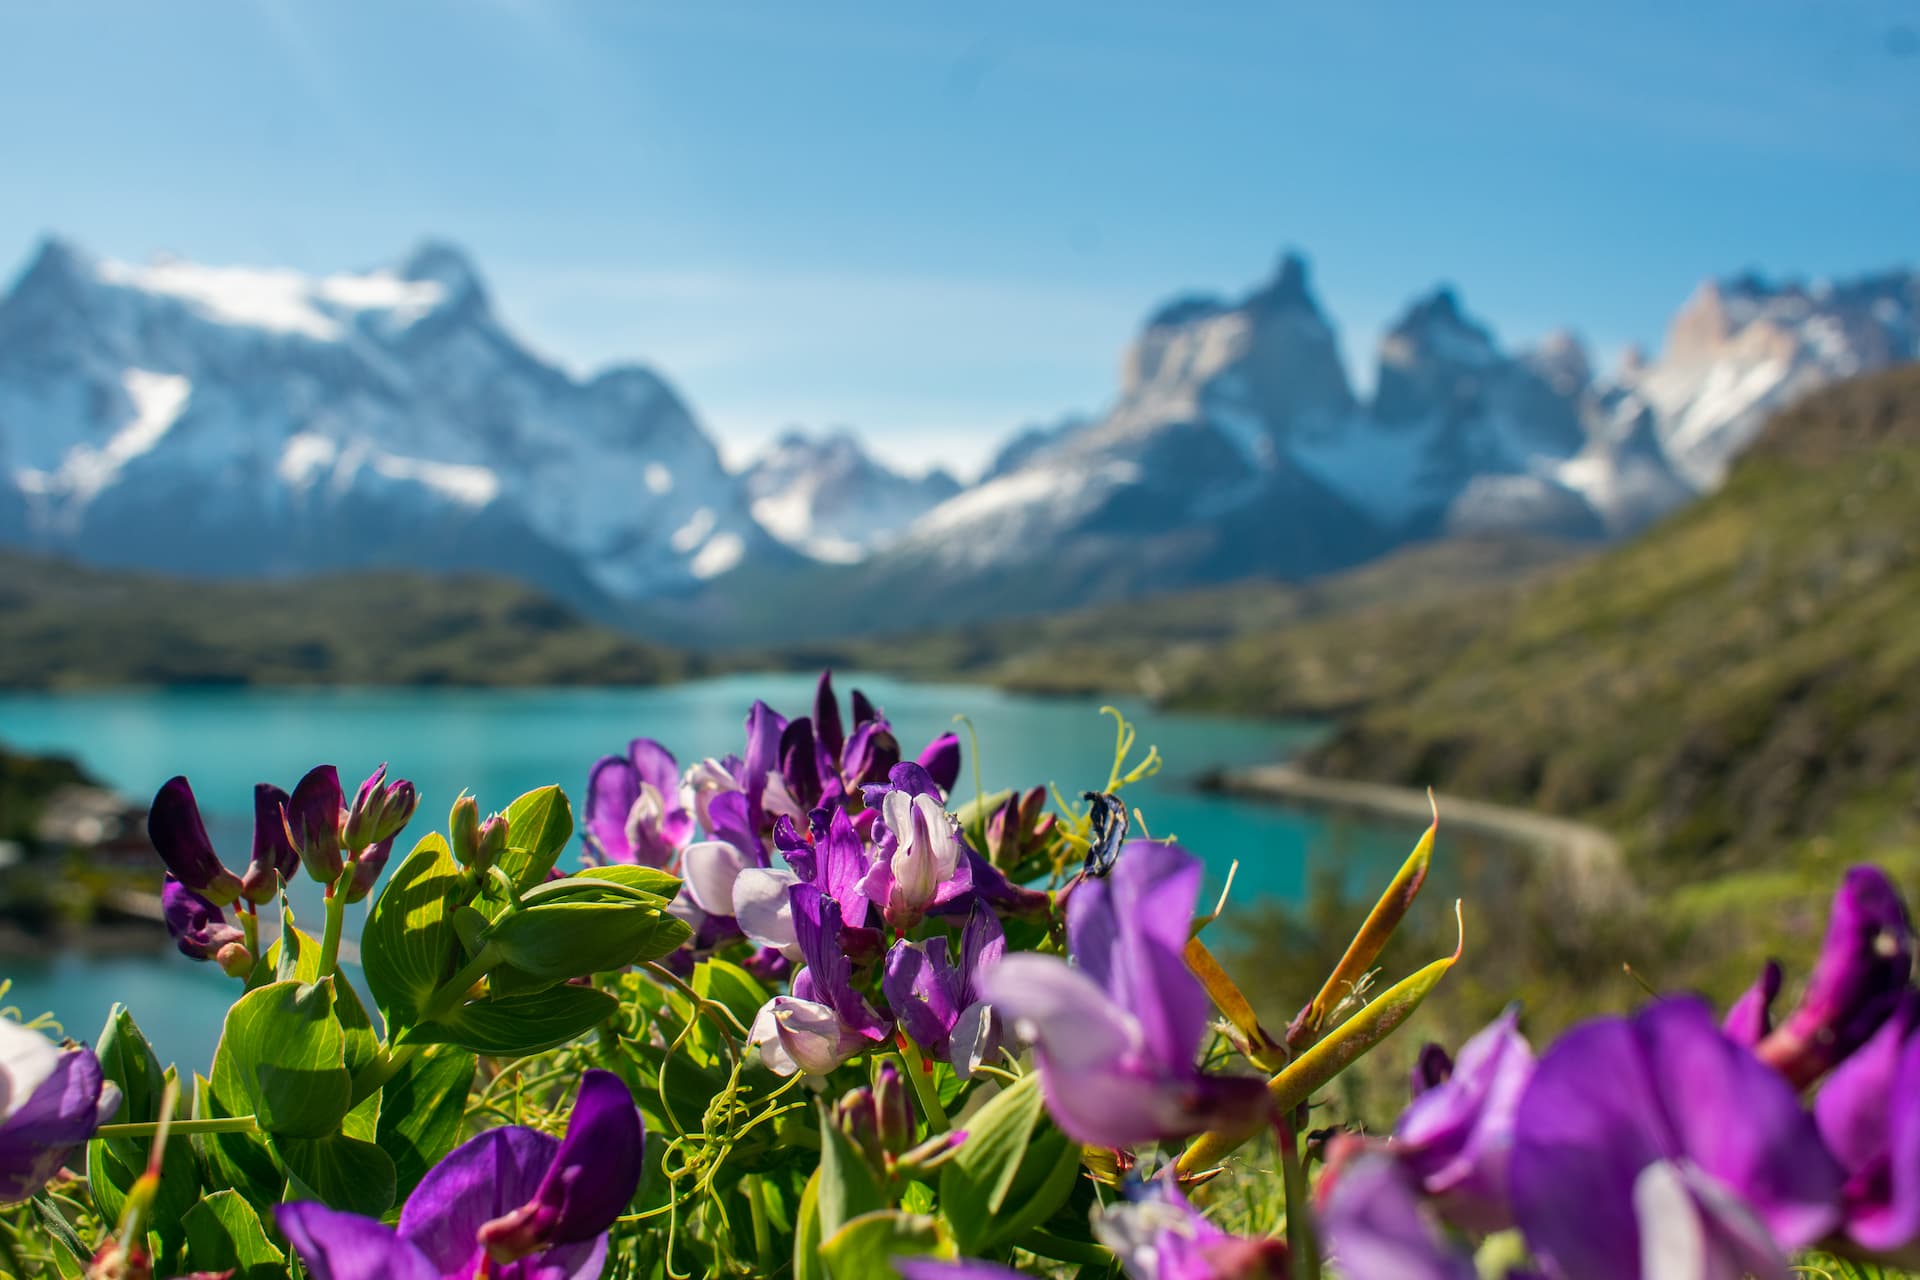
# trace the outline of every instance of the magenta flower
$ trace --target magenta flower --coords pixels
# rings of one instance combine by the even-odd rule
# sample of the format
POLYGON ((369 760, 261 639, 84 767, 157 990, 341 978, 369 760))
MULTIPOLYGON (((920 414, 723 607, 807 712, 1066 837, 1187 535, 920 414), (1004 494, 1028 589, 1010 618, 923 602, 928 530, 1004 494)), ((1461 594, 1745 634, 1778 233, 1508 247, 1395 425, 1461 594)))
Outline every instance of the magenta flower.
POLYGON ((109 1119, 121 1105, 118 1088, 105 1080, 94 1052, 84 1047, 60 1048, 41 1033, 0 1016, 0 1203, 12 1203, 32 1197, 80 1151, 101 1123, 109 1119))
POLYGON ((1093 1220, 1093 1234, 1115 1254, 1130 1280, 1286 1280, 1290 1253, 1281 1239, 1232 1236, 1199 1213, 1169 1179, 1161 1176, 1127 1200, 1106 1210, 1093 1220))
POLYGON ((169 875, 163 883, 162 898, 164 922, 179 951, 191 959, 200 960, 214 959, 222 948, 230 944, 244 942, 244 932, 228 922, 222 909, 169 875))
POLYGON ((210 842, 188 779, 179 775, 164 783, 152 801, 147 823, 150 841, 171 875, 186 887, 217 906, 226 906, 241 897, 242 881, 221 863, 210 842))
POLYGON ((584 838, 591 854, 601 862, 666 866, 692 834, 693 817, 682 804, 678 766, 672 754, 652 739, 634 739, 626 756, 606 756, 595 764, 589 776, 584 838))
POLYGON ((1725 1035, 1747 1048, 1757 1048, 1772 1030, 1771 1006, 1782 988, 1783 972, 1779 963, 1769 960, 1753 985, 1730 1007, 1722 1025, 1725 1035))
POLYGON ((1176 846, 1139 842, 1128 845, 1109 876, 1082 881, 1068 903, 1068 942, 1073 964, 1033 952, 1008 955, 985 977, 985 996, 1035 1047, 1048 1109, 1065 1132, 1082 1143, 1115 1147, 1185 1137, 1211 1128, 1241 1129, 1265 1116, 1271 1101, 1261 1079, 1204 1075, 1195 1061, 1212 1012, 1203 988, 1184 963, 1183 954, 1200 888, 1200 862, 1176 846))
POLYGON ((1797 1087, 1805 1087, 1867 1041, 1909 988, 1913 959, 1913 933, 1904 901, 1884 872, 1873 866, 1856 866, 1847 872, 1835 896, 1822 949, 1799 1005, 1758 1044, 1759 1057, 1779 1070, 1797 1087))
POLYGON ((1414 1172, 1392 1156, 1377 1150, 1359 1156, 1335 1174, 1323 1179, 1322 1203, 1318 1217, 1323 1239, 1340 1274, 1350 1280, 1476 1280, 1476 1271, 1471 1259, 1451 1242, 1422 1201, 1414 1172))
POLYGON ((1004 930, 989 908, 976 904, 963 931, 958 964, 948 958, 948 938, 941 934, 922 943, 899 940, 887 955, 881 989, 901 1028, 923 1049, 949 1061, 962 1080, 997 1050, 1000 1034, 999 1020, 981 994, 984 976, 1003 959, 1006 947, 1004 930))
POLYGON ((1720 1277, 1785 1275, 1782 1251, 1811 1245, 1839 1225, 1842 1174, 1791 1087, 1751 1053, 1722 1034, 1704 1000, 1669 996, 1626 1018, 1600 1018, 1572 1029, 1542 1056, 1518 1106, 1509 1171, 1514 1216, 1537 1257, 1559 1280, 1625 1280, 1654 1273, 1720 1277), (1651 1260, 1684 1270, 1649 1270, 1651 1260))
MULTIPOLYGON (((1534 1069, 1534 1056, 1526 1039, 1517 1030, 1517 1010, 1511 1009, 1468 1041, 1444 1076, 1426 1087, 1399 1118, 1391 1149, 1451 1223, 1475 1232, 1489 1232, 1513 1225, 1508 1195, 1508 1167, 1517 1108, 1534 1069)), ((1431 1076, 1438 1076, 1437 1065, 1423 1055, 1431 1076)))
POLYGON ((789 890, 794 928, 807 966, 794 978, 792 995, 774 997, 763 1005, 749 1031, 749 1042, 760 1048, 763 1063, 778 1074, 824 1075, 886 1039, 892 1029, 852 984, 852 966, 841 941, 842 921, 838 903, 812 884, 797 884, 789 890))
POLYGON ((402 1209, 397 1228, 311 1202, 279 1205, 275 1220, 316 1280, 466 1280, 483 1270, 493 1280, 595 1280, 606 1266, 606 1234, 637 1191, 642 1172, 644 1126, 625 1084, 608 1071, 586 1071, 563 1140, 518 1125, 490 1129, 453 1151, 422 1179, 402 1209))
POLYGON ((383 762, 360 786, 343 822, 343 842, 348 849, 361 850, 384 843, 389 849, 394 839, 410 820, 418 805, 418 793, 410 780, 401 780, 390 783, 385 781, 387 765, 383 762))
POLYGON ((1920 1240, 1920 994, 1908 993, 1871 1039, 1842 1062, 1823 1083, 1815 1099, 1814 1114, 1821 1136, 1847 1176, 1843 1192, 1846 1234, 1864 1248, 1887 1254, 1920 1240))
POLYGON ((902 764, 892 771, 894 786, 881 797, 880 809, 884 825, 876 856, 859 884, 860 891, 879 907, 888 924, 902 932, 915 927, 931 909, 953 903, 972 891, 971 865, 955 822, 946 812, 925 770, 914 764, 902 764))

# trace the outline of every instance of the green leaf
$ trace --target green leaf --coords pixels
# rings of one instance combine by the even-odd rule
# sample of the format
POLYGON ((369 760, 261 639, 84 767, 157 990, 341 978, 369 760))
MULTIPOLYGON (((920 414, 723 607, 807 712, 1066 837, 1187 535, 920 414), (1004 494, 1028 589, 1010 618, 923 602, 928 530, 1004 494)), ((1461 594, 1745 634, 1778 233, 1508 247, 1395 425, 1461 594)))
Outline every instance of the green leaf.
MULTIPOLYGON (((164 1154, 160 1182, 156 1191, 151 1220, 154 1233, 161 1239, 161 1259, 171 1258, 184 1243, 181 1215, 200 1198, 199 1172, 190 1144, 182 1138, 171 1139, 164 1154)), ((145 1170, 149 1140, 118 1139, 110 1141, 96 1138, 87 1143, 87 1173, 96 1208, 109 1223, 119 1218, 132 1185, 145 1170)))
POLYGON ((557 1047, 588 1031, 615 1012, 619 1005, 613 996, 590 987, 562 985, 538 993, 495 998, 463 1005, 446 1017, 414 1027, 401 1038, 403 1043, 450 1044, 487 1056, 516 1057, 557 1047))
POLYGON ((573 818, 568 800, 558 786, 548 786, 522 795, 507 808, 508 845, 497 864, 508 873, 517 889, 523 892, 543 882, 573 833, 573 818))
POLYGON ((290 1173, 330 1207, 377 1218, 394 1204, 397 1180, 394 1160, 373 1143, 336 1133, 322 1138, 273 1138, 273 1145, 290 1173))
POLYGON ((818 1203, 821 1178, 820 1168, 816 1167, 806 1183, 798 1206, 794 1238, 793 1265, 794 1280, 825 1280, 825 1271, 820 1251, 821 1233, 818 1203))
POLYGON ((891 1260, 900 1256, 929 1257, 951 1259, 958 1255, 954 1244, 936 1219, 887 1210, 868 1213, 851 1221, 827 1238, 819 1249, 829 1280, 896 1280, 898 1274, 891 1260))
POLYGON ((940 1212, 962 1252, 972 1254, 1009 1239, 1049 1218, 1071 1192, 1078 1165, 1078 1148, 1046 1119, 1037 1076, 1028 1074, 985 1104, 966 1124, 968 1137, 942 1171, 940 1183, 940 1212))
POLYGON ((281 939, 276 939, 256 961, 247 981, 247 989, 250 993, 274 982, 285 981, 312 983, 318 980, 320 949, 318 941, 296 927, 293 931, 293 942, 290 950, 294 955, 293 973, 290 978, 281 978, 283 948, 281 939))
POLYGON ((361 939, 362 964, 373 998, 386 1016, 390 1029, 412 1024, 435 990, 456 972, 459 953, 451 921, 462 886, 462 872, 441 835, 433 832, 422 838, 392 874, 373 907, 361 939))
POLYGON ((106 1023, 97 1041, 95 1050, 104 1078, 119 1087, 122 1102, 111 1120, 115 1123, 149 1123, 158 1119, 159 1102, 165 1083, 165 1075, 149 1043, 124 1005, 116 1003, 110 1009, 106 1023))
POLYGON ((210 1194, 186 1212, 183 1219, 191 1263, 196 1271, 219 1272, 232 1271, 232 1280, 278 1280, 286 1275, 286 1258, 269 1240, 257 1213, 244 1197, 229 1189, 210 1194))
MULTIPOLYGON (((280 1197, 286 1178, 262 1135, 245 1133, 196 1134, 191 1143, 200 1154, 215 1182, 239 1191, 261 1213, 267 1212, 280 1197)), ((221 1097, 208 1078, 195 1076, 194 1118, 222 1118, 252 1113, 245 1105, 236 1105, 221 1097)))
POLYGON ((315 983, 277 982, 246 994, 229 1010, 213 1063, 212 1086, 222 1100, 251 1112, 266 1132, 292 1137, 319 1138, 335 1131, 351 1106, 351 1075, 345 1065, 345 1037, 335 1013, 334 987, 331 977, 315 983))
POLYGON ((670 901, 679 893, 681 879, 661 869, 635 864, 615 864, 584 869, 576 873, 573 878, 608 881, 645 892, 670 901))
POLYGON ((714 1001, 726 1007, 743 1026, 750 1027, 769 994, 760 982, 740 966, 721 959, 709 959, 701 962, 695 967, 691 982, 694 991, 704 999, 714 1001))
POLYGON ((620 968, 667 955, 691 936, 690 925, 666 912, 664 906, 644 905, 638 902, 592 903, 561 902, 528 907, 498 919, 486 936, 486 944, 496 949, 504 962, 533 977, 562 979, 620 968))
POLYGON ((317 948, 302 946, 303 938, 294 916, 289 898, 283 887, 279 895, 281 915, 281 933, 275 971, 276 981, 314 981, 317 976, 319 957, 317 948), (302 951, 310 953, 314 972, 310 975, 301 974, 302 951))
POLYGON ((821 1140, 818 1199, 820 1230, 823 1237, 832 1237, 854 1218, 887 1207, 888 1201, 875 1173, 852 1142, 828 1116, 825 1105, 821 1103, 819 1109, 821 1140))
POLYGON ((412 1057, 380 1091, 382 1103, 377 1142, 394 1160, 397 1178, 396 1197, 402 1200, 412 1192, 426 1172, 456 1146, 477 1062, 472 1052, 448 1045, 432 1047, 412 1057))

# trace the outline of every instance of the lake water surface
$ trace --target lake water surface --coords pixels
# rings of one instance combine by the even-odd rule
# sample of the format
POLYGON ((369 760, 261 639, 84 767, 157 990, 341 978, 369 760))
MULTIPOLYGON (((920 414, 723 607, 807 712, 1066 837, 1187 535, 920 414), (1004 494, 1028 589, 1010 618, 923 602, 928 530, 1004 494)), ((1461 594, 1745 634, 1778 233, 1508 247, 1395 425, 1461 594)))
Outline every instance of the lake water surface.
MULTIPOLYGON (((145 799, 175 772, 189 776, 227 863, 237 868, 246 862, 252 785, 264 779, 289 788, 313 763, 334 762, 349 790, 382 760, 418 785, 423 800, 410 834, 444 828, 446 811, 462 788, 474 791, 485 814, 534 787, 558 782, 578 804, 590 764, 638 735, 661 739, 682 761, 740 750, 745 712, 757 696, 789 716, 808 712, 813 679, 795 674, 729 677, 654 689, 428 690, 212 690, 0 695, 0 743, 74 755, 101 779, 132 797, 145 799)), ((1379 879, 1406 854, 1418 831, 1270 807, 1198 792, 1188 784, 1206 769, 1277 759, 1313 740, 1312 726, 1169 713, 1122 701, 1121 708, 1139 729, 1139 746, 1157 745, 1167 764, 1161 773, 1125 793, 1157 837, 1175 837, 1207 862, 1214 891, 1237 858, 1234 900, 1301 898, 1310 866, 1336 864, 1358 884, 1379 879)), ((857 683, 888 713, 907 755, 965 714, 979 736, 979 770, 986 790, 1051 782, 1070 796, 1105 784, 1114 749, 1114 721, 1100 713, 1100 700, 1026 698, 976 686, 919 684, 850 675, 836 678, 843 695, 857 683)), ((238 985, 168 950, 135 956, 57 955, 0 968, 14 984, 6 1002, 30 1015, 50 1010, 75 1037, 92 1039, 113 999, 126 1002, 165 1057, 206 1069, 225 1008, 238 985)), ((318 925, 318 894, 304 882, 295 907, 306 927, 318 925)), ((957 797, 972 796, 974 762, 969 744, 957 797)), ((353 909, 348 929, 356 929, 365 911, 353 909)))

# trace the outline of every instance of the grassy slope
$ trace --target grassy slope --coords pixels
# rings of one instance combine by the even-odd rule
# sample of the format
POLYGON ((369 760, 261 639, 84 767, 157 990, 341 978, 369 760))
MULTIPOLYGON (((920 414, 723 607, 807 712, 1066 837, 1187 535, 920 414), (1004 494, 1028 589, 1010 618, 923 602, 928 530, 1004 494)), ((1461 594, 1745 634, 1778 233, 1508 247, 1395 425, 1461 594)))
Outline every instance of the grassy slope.
POLYGON ((214 582, 91 569, 53 560, 0 552, 0 689, 186 683, 319 684, 448 684, 653 683, 690 673, 691 658, 586 622, 566 607, 522 585, 480 577, 435 578, 410 573, 384 572, 269 582, 214 582))

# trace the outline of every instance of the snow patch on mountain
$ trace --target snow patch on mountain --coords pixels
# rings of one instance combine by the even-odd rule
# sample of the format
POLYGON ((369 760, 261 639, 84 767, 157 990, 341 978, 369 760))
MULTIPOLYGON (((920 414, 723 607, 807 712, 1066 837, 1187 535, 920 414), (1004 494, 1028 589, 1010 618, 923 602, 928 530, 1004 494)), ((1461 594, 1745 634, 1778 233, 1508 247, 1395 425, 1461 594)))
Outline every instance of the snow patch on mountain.
POLYGON ((815 559, 833 563, 853 563, 892 543, 910 523, 961 489, 944 470, 913 478, 873 460, 850 431, 837 430, 817 436, 794 430, 783 435, 743 470, 742 481, 751 501, 751 511, 761 526, 787 545, 815 559))

